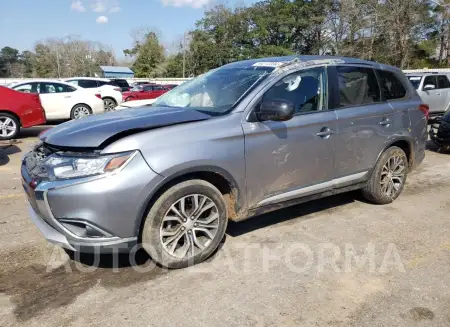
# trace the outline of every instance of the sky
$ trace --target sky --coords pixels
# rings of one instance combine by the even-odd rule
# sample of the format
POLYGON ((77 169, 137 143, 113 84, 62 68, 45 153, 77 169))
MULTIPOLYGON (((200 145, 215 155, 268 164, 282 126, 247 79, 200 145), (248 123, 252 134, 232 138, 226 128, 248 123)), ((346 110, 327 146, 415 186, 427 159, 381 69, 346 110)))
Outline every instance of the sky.
POLYGON ((32 49, 37 41, 49 38, 75 35, 87 40, 98 41, 113 48, 118 58, 124 57, 122 50, 132 47, 132 39, 129 33, 134 29, 144 26, 157 29, 161 34, 163 44, 168 48, 178 40, 182 39, 183 33, 195 26, 195 22, 203 16, 205 6, 211 5, 213 0, 0 0, 0 47, 9 46, 21 50, 32 49))

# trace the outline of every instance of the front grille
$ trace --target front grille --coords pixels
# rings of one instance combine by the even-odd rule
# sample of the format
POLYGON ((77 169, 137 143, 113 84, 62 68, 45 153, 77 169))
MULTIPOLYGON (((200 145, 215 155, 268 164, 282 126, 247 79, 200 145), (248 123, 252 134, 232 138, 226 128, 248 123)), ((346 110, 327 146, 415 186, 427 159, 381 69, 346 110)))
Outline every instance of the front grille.
POLYGON ((51 149, 47 146, 43 144, 40 144, 31 151, 25 155, 24 159, 26 167, 28 172, 32 178, 44 179, 48 179, 48 173, 46 169, 44 164, 46 159, 55 151, 51 149))

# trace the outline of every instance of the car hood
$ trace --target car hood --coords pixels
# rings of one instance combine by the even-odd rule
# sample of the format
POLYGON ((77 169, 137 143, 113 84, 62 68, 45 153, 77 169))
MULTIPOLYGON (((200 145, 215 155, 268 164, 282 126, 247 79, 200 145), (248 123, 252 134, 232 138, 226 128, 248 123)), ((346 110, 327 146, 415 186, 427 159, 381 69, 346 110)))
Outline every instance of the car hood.
POLYGON ((141 107, 115 112, 111 112, 70 121, 57 126, 46 131, 39 136, 40 140, 50 145, 67 148, 102 148, 118 138, 146 130, 177 124, 205 120, 212 117, 192 109, 159 107, 141 107))

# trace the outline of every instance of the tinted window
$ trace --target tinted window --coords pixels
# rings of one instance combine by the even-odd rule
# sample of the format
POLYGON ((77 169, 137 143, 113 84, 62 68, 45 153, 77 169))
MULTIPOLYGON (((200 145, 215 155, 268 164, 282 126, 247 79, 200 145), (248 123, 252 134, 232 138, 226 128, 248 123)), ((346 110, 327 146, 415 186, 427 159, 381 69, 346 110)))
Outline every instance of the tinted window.
POLYGON ((153 90, 166 90, 161 86, 155 86, 154 85, 153 90))
POLYGON ((129 87, 129 85, 127 81, 125 80, 114 80, 115 84, 116 84, 121 87, 129 87))
POLYGON ((23 84, 13 87, 14 90, 25 93, 39 93, 40 90, 39 83, 26 83, 28 84, 23 84))
POLYGON ((394 73, 387 71, 377 70, 380 80, 380 84, 381 90, 383 97, 383 99, 387 100, 398 99, 405 97, 406 93, 406 89, 394 73))
POLYGON ((366 104, 375 103, 380 101, 380 92, 375 73, 372 68, 352 67, 337 67, 340 98, 340 107, 352 106, 366 104))
POLYGON ((415 89, 418 89, 420 85, 420 83, 422 79, 422 77, 420 76, 408 76, 408 78, 411 83, 415 89))
POLYGON ((435 89, 436 87, 437 89, 437 83, 436 76, 426 76, 424 80, 423 86, 423 90, 424 89, 426 85, 433 85, 435 89))
POLYGON ((78 85, 83 88, 98 88, 97 81, 93 80, 78 80, 78 85))
POLYGON ((447 77, 448 76, 442 75, 438 75, 437 78, 438 88, 441 89, 446 88, 450 88, 450 83, 447 77))
POLYGON ((323 110, 325 107, 326 91, 326 76, 324 68, 313 68, 315 69, 304 70, 287 76, 283 78, 268 90, 264 95, 263 100, 286 100, 292 103, 294 106, 296 113, 303 113, 323 110))
POLYGON ((143 90, 146 91, 152 91, 153 90, 153 86, 149 85, 147 85, 143 87, 143 90))

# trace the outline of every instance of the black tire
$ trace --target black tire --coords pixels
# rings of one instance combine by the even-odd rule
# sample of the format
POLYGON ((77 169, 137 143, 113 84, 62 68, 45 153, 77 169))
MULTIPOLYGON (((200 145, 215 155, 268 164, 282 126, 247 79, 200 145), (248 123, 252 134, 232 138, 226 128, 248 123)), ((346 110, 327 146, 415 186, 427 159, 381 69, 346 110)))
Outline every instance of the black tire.
POLYGON ((134 98, 130 96, 131 97, 127 97, 125 100, 125 102, 134 100, 134 98))
POLYGON ((13 115, 8 113, 0 112, 0 126, 1 124, 0 131, 0 140, 8 140, 16 138, 19 135, 20 131, 20 123, 16 116, 13 115), (15 127, 15 131, 11 134, 6 136, 2 135, 3 133, 8 134, 9 134, 10 129, 6 130, 6 128, 4 133, 3 130, 3 122, 7 123, 6 119, 10 119, 12 121, 8 121, 8 127, 10 128, 15 127))
MULTIPOLYGON (((187 267, 201 262, 207 259, 218 247, 224 236, 227 224, 227 211, 225 202, 221 193, 214 185, 202 180, 189 180, 180 183, 170 188, 161 195, 152 206, 145 220, 141 235, 142 246, 152 258, 155 261, 164 267, 177 269, 187 267), (198 252, 191 256, 180 258, 169 253, 164 247, 162 243, 161 227, 163 224, 163 220, 172 205, 184 197, 191 196, 189 195, 196 194, 206 197, 215 204, 218 215, 218 225, 216 233, 214 237, 207 246, 198 252)), ((184 232, 185 236, 190 237, 184 232)))
POLYGON ((362 190, 363 196, 369 201, 375 204, 388 204, 393 202, 401 193, 405 185, 407 177, 408 169, 408 160, 406 155, 404 151, 398 147, 394 146, 387 149, 380 157, 372 173, 372 175, 367 184, 362 190), (383 170, 388 161, 395 156, 400 157, 404 164, 404 176, 402 179, 402 183, 398 185, 398 189, 394 188, 393 193, 390 195, 382 191, 382 179, 385 174, 383 170))
POLYGON ((72 108, 70 116, 70 119, 75 120, 73 119, 77 119, 81 118, 75 115, 77 115, 77 110, 79 110, 81 108, 85 108, 87 111, 85 116, 87 116, 92 115, 93 111, 92 110, 88 105, 84 104, 77 104, 72 108), (88 112, 90 113, 87 113, 88 112))
POLYGON ((114 109, 117 105, 117 101, 114 99, 110 97, 104 97, 106 98, 102 98, 102 99, 104 103, 104 107, 106 112, 110 111, 114 111, 116 109, 114 109))

